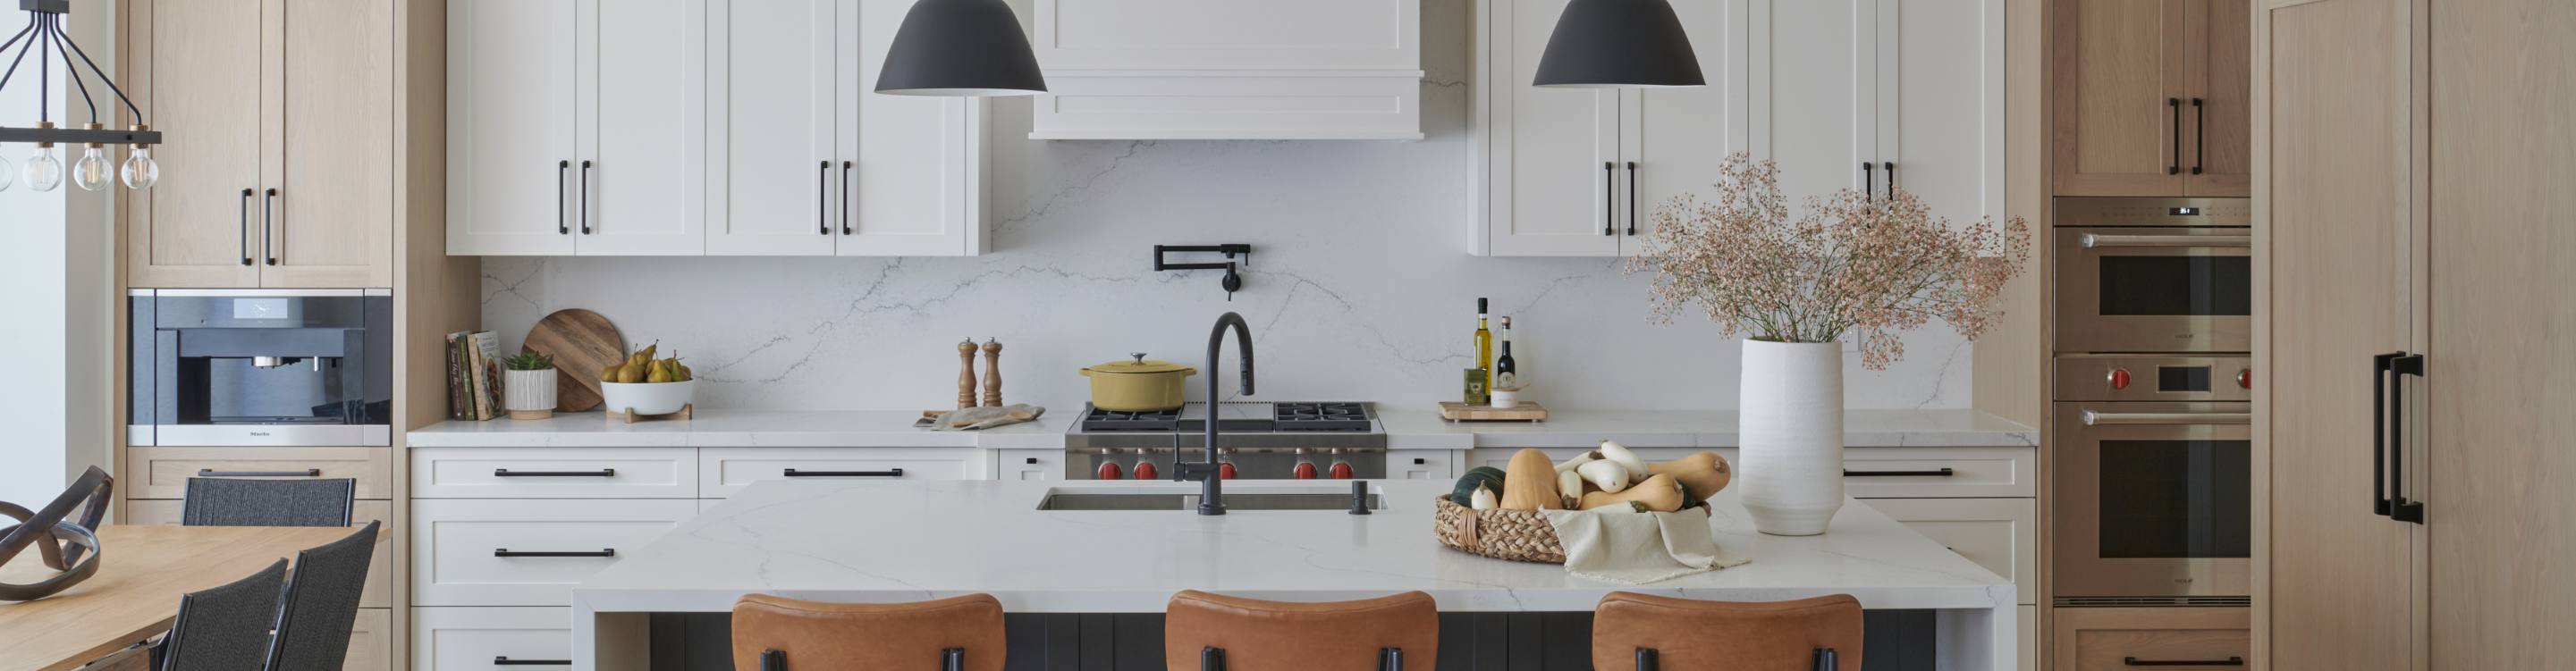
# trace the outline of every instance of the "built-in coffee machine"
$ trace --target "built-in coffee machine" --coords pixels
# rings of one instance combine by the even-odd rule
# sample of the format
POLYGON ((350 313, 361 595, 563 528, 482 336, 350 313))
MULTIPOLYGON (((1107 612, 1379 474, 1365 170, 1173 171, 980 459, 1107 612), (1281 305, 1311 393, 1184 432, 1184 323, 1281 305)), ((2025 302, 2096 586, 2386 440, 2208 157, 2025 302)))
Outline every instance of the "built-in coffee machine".
POLYGON ((144 446, 390 446, 393 330, 392 292, 386 289, 297 289, 289 290, 137 289, 129 291, 130 359, 128 445, 144 446))

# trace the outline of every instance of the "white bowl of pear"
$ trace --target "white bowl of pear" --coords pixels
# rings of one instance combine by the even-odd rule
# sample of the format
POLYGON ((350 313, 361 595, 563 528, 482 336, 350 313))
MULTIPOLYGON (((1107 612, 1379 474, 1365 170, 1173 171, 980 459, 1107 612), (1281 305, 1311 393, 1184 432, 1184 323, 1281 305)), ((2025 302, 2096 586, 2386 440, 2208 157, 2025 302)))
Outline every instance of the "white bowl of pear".
POLYGON ((612 413, 626 413, 632 415, 664 415, 678 412, 690 404, 694 388, 693 372, 676 356, 660 359, 653 358, 658 348, 657 344, 629 354, 625 362, 602 371, 600 378, 604 409, 612 413))

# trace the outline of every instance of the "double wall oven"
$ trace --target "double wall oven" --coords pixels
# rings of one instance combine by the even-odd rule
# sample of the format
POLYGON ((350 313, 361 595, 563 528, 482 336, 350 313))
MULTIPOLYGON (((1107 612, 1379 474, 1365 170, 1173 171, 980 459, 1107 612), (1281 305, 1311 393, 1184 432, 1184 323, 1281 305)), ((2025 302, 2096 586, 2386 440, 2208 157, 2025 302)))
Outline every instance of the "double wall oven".
POLYGON ((2057 605, 2234 605, 2247 603, 2251 588, 2251 398, 2255 383, 2251 358, 2251 204, 2245 199, 2187 198, 2066 198, 2056 201, 2055 251, 2056 331, 2052 459, 2056 499, 2053 584, 2057 605))

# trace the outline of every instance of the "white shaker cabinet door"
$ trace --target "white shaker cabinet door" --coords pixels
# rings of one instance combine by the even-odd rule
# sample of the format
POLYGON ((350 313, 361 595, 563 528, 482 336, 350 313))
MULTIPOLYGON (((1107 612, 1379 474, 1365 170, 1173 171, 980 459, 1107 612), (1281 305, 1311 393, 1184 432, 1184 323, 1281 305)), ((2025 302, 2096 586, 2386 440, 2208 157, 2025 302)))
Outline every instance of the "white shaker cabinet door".
POLYGON ((1744 0, 1686 0, 1672 5, 1691 39, 1706 85, 1698 87, 1643 89, 1624 92, 1622 154, 1619 229, 1622 255, 1638 255, 1654 232, 1655 212, 1671 199, 1688 193, 1703 202, 1713 201, 1724 160, 1734 152, 1749 151, 1749 51, 1746 29, 1752 13, 1744 0))
POLYGON ((1621 204, 1620 93, 1612 89, 1531 87, 1545 45, 1567 0, 1490 0, 1479 33, 1485 40, 1478 48, 1486 66, 1481 84, 1487 136, 1484 223, 1479 251, 1496 256, 1614 256, 1620 253, 1621 231, 1613 226, 1621 204))
POLYGON ((577 50, 581 157, 594 163, 586 173, 577 252, 584 255, 696 255, 704 252, 706 208, 707 0, 581 0, 577 50))
POLYGON ((1921 198, 1935 215, 1965 226, 1984 216, 2003 216, 2003 2, 1999 0, 1954 1, 1882 0, 1879 14, 1881 49, 1878 152, 1883 167, 1890 162, 1896 167, 1879 175, 1921 198))
POLYGON ((1877 20, 1880 0, 1800 0, 1767 3, 1766 23, 1750 26, 1751 52, 1759 61, 1752 71, 1751 147, 1755 157, 1776 159, 1780 172, 1779 183, 1795 217, 1806 211, 1804 200, 1845 188, 1884 187, 1877 154, 1880 39, 1877 20))
POLYGON ((854 161, 847 231, 838 231, 837 253, 846 256, 961 256, 981 253, 982 102, 960 97, 887 95, 874 93, 888 48, 912 3, 877 0, 842 0, 842 12, 855 14, 856 21, 843 21, 845 59, 839 125, 844 150, 843 157, 854 161))
POLYGON ((455 0, 448 5, 448 84, 447 249, 451 255, 569 255, 575 250, 580 161, 576 144, 576 0, 455 0))
POLYGON ((840 78, 854 74, 843 68, 838 48, 844 23, 855 22, 843 0, 716 0, 716 39, 710 71, 717 93, 709 107, 712 154, 709 196, 718 215, 708 222, 707 253, 711 255, 830 255, 848 215, 845 187, 853 181, 837 142, 840 78))

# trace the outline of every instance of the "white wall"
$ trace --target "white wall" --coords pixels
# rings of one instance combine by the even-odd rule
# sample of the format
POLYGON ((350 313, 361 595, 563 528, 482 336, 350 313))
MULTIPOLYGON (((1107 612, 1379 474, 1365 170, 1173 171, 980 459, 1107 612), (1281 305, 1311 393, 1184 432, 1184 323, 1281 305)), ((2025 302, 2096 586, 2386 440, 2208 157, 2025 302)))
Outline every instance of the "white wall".
MULTIPOLYGON (((0 246, 0 287, 7 288, 7 310, 0 323, 0 349, 8 362, 0 389, 0 407, 9 409, 6 436, 0 438, 0 499, 35 508, 59 493, 69 478, 89 466, 110 463, 106 439, 108 372, 112 269, 108 262, 107 192, 84 192, 67 183, 53 192, 36 193, 20 179, 0 196, 0 226, 7 227, 11 242, 0 246)), ((115 44, 110 40, 112 4, 80 3, 79 9, 101 19, 83 22, 78 14, 66 22, 67 33, 112 72, 115 44)), ((0 98, 0 125, 27 127, 37 122, 37 88, 32 56, 0 98)), ((51 112, 57 125, 86 121, 86 108, 63 99, 69 85, 57 59, 51 112), (64 115, 75 107, 83 111, 77 122, 64 115)), ((11 170, 20 170, 34 148, 22 143, 0 146, 11 170)), ((56 157, 68 165, 79 158, 80 146, 56 146, 56 157)), ((18 24, 25 15, 10 11, 0 24, 18 24)))

